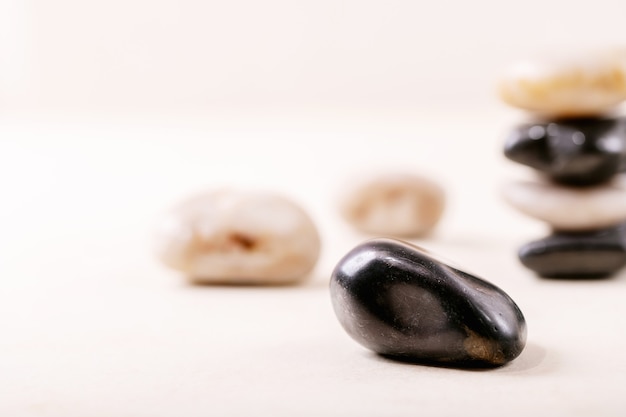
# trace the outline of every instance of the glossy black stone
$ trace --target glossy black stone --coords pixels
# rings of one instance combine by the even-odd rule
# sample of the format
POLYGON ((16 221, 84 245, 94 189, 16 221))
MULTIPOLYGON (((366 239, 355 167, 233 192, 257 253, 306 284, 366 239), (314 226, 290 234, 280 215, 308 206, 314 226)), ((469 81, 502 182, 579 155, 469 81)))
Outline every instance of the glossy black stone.
POLYGON ((376 239, 365 242, 353 249, 338 263, 331 277, 330 289, 333 308, 341 324, 351 337, 364 346, 378 353, 395 359, 414 362, 445 364, 449 366, 496 366, 505 364, 519 355, 524 347, 526 338, 526 325, 523 315, 513 300, 500 289, 489 283, 440 260, 435 256, 418 247, 401 241, 389 239, 376 239))
POLYGON ((603 278, 614 274, 626 264, 626 248, 624 241, 626 225, 619 226, 590 232, 557 232, 543 239, 531 242, 520 248, 518 255, 522 263, 542 277, 568 279, 603 278))
POLYGON ((506 157, 515 162, 526 165, 543 173, 556 182, 576 186, 585 186, 597 184, 607 181, 617 173, 626 170, 626 118, 584 118, 580 119, 568 119, 547 123, 536 123, 521 125, 512 132, 506 141, 504 152, 506 157))

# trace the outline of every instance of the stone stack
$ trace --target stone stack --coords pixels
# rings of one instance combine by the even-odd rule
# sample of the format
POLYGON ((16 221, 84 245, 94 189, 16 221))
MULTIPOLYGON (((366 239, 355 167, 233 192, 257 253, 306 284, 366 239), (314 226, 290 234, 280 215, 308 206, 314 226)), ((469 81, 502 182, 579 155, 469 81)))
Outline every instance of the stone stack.
POLYGON ((626 181, 621 173, 626 172, 626 118, 617 116, 616 109, 626 98, 626 51, 615 51, 598 54, 587 54, 571 57, 552 57, 548 60, 523 62, 513 66, 500 85, 500 94, 505 103, 530 112, 535 121, 521 125, 512 131, 505 144, 504 153, 507 158, 536 170, 540 177, 534 181, 516 182, 504 188, 503 193, 506 201, 525 214, 547 223, 553 231, 549 236, 529 243, 520 248, 519 257, 522 263, 542 277, 565 278, 583 278, 606 277, 616 272, 626 264, 626 181))

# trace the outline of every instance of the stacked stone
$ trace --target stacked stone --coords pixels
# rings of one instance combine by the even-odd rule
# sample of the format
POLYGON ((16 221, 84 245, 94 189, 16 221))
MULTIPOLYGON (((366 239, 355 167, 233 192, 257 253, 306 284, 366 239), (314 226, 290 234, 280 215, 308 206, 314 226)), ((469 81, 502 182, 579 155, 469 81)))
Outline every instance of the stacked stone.
POLYGON ((500 85, 501 98, 508 104, 531 112, 536 121, 521 125, 512 131, 505 144, 504 153, 507 158, 536 170, 540 175, 538 180, 513 183, 503 190, 505 200, 515 208, 527 215, 547 223, 553 231, 549 236, 529 243, 520 248, 518 255, 522 263, 542 277, 563 278, 583 278, 606 277, 616 272, 626 264, 626 182, 622 174, 626 169, 626 118, 616 116, 616 109, 626 98, 626 54, 623 50, 598 54, 589 54, 566 58, 554 57, 547 61, 525 62, 513 66, 500 85))

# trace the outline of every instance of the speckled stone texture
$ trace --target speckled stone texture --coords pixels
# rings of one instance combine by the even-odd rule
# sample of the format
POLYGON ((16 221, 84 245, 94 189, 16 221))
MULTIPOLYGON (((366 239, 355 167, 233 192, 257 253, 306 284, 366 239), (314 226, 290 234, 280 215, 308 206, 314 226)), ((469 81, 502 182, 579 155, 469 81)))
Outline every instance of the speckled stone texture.
POLYGON ((190 282, 201 284, 229 284, 262 285, 296 284, 306 279, 318 260, 321 244, 319 233, 310 216, 295 202, 283 196, 267 191, 222 188, 208 191, 182 202, 168 213, 160 222, 155 233, 155 243, 157 255, 164 264, 184 274, 190 282))
POLYGON ((384 172, 355 180, 343 193, 340 205, 340 211, 346 221, 362 232, 370 234, 400 237, 413 237, 422 236, 430 232, 439 221, 443 213, 445 205, 445 194, 443 188, 435 181, 422 175, 404 172, 384 172))
POLYGON ((544 117, 554 118, 595 117, 609 112, 626 99, 626 50, 622 49, 587 51, 578 49, 572 50, 556 50, 545 56, 539 58, 522 60, 512 65, 500 79, 499 86, 500 97, 509 105, 535 113, 544 117))

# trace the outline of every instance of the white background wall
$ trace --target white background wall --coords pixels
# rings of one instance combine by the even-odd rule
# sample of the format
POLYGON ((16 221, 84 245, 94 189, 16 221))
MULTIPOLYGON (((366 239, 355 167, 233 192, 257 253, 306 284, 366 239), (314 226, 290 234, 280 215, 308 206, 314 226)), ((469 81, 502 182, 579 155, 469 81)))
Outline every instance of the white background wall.
POLYGON ((569 1, 559 0, 499 1, 495 0, 451 1, 398 0, 61 0, 0 0, 0 105, 3 110, 65 107, 87 109, 119 107, 147 110, 153 109, 321 106, 425 106, 444 103, 486 102, 493 99, 493 82, 500 68, 511 60, 542 49, 626 44, 626 0, 569 1))

